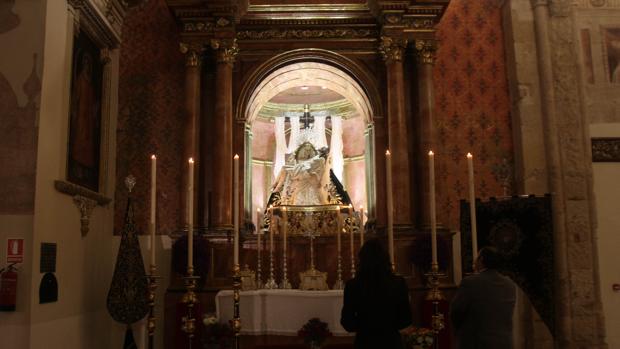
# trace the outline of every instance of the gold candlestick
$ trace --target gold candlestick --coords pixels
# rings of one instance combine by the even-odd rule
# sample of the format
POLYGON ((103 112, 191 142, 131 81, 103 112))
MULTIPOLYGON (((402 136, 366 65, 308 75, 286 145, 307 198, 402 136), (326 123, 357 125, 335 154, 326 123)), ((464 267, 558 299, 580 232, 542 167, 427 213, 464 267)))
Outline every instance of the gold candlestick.
POLYGON ((346 228, 349 234, 350 240, 350 268, 351 278, 354 278, 356 273, 355 266, 354 240, 355 225, 355 221, 353 216, 351 214, 345 221, 346 228))
POLYGON ((262 277, 262 273, 261 260, 262 258, 261 253, 262 247, 261 236, 263 232, 262 227, 260 216, 260 212, 261 214, 260 208, 257 208, 257 222, 256 226, 257 236, 257 270, 256 277, 257 289, 263 288, 262 277))
POLYGON ((154 337, 156 326, 155 308, 156 300, 157 279, 160 279, 161 277, 156 275, 156 266, 151 264, 149 274, 147 275, 148 285, 148 291, 149 313, 147 321, 148 339, 148 349, 154 349, 154 337))
POLYGON ((269 224, 269 243, 270 247, 269 252, 270 276, 265 284, 265 289, 277 289, 277 284, 275 280, 274 273, 274 254, 273 256, 274 249, 274 227, 275 217, 273 208, 270 208, 269 212, 271 213, 269 224))
POLYGON ((233 271, 233 318, 232 325, 234 333, 234 345, 235 349, 240 349, 240 332, 241 328, 240 309, 240 296, 241 282, 240 269, 238 264, 235 264, 233 271))
POLYGON ((339 207, 338 214, 338 221, 337 244, 337 279, 334 285, 333 289, 339 290, 344 288, 344 283, 342 279, 342 267, 341 244, 341 235, 344 229, 343 224, 342 218, 341 207, 339 207))
POLYGON ((292 287, 287 277, 287 225, 288 223, 287 210, 285 205, 282 210, 283 219, 282 230, 282 240, 283 262, 283 268, 282 272, 283 272, 282 280, 280 286, 281 289, 291 289, 292 287))
POLYGON ((200 277, 193 275, 194 271, 193 267, 189 266, 187 272, 187 276, 183 277, 186 291, 182 299, 182 303, 186 304, 187 311, 187 315, 182 318, 182 331, 187 334, 189 344, 188 348, 192 348, 194 334, 196 327, 193 311, 194 306, 198 303, 196 294, 195 293, 196 285, 197 281, 200 277))
POLYGON ((446 276, 439 272, 438 265, 437 263, 432 263, 430 272, 426 274, 429 288, 426 298, 427 301, 431 301, 433 306, 433 314, 431 317, 431 328, 434 334, 434 339, 433 346, 435 349, 439 349, 439 332, 445 328, 445 323, 444 316, 439 307, 439 303, 445 299, 440 289, 440 279, 446 276))

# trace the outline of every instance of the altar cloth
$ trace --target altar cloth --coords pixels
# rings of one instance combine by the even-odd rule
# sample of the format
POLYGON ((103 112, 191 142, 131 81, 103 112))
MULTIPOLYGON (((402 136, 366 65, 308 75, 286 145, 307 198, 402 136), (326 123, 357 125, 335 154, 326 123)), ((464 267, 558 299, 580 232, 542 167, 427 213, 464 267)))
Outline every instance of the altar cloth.
MULTIPOLYGON (((240 305, 241 333, 253 335, 297 335, 297 331, 311 318, 316 317, 327 323, 331 332, 336 336, 354 335, 346 332, 340 324, 340 317, 343 299, 343 290, 318 291, 286 290, 264 290, 240 291, 240 305)), ((216 315, 222 323, 233 319, 233 290, 222 290, 215 296, 216 310, 216 315)))

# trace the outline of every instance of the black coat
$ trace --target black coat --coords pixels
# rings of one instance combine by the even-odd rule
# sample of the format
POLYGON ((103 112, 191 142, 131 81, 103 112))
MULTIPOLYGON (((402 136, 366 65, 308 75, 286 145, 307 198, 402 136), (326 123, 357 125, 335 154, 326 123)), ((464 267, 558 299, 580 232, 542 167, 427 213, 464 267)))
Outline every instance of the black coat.
POLYGON ((457 342, 457 349, 512 349, 512 326, 513 314, 516 298, 516 286, 510 279, 493 270, 488 270, 463 279, 457 292, 451 303, 451 319, 457 342))
POLYGON ((364 287, 363 282, 357 278, 349 280, 345 285, 343 306, 341 314, 341 324, 349 332, 356 332, 355 345, 356 349, 366 348, 371 349, 390 349, 403 348, 402 342, 399 330, 408 326, 411 322, 411 313, 408 288, 403 278, 392 275, 380 285, 373 287, 364 287))

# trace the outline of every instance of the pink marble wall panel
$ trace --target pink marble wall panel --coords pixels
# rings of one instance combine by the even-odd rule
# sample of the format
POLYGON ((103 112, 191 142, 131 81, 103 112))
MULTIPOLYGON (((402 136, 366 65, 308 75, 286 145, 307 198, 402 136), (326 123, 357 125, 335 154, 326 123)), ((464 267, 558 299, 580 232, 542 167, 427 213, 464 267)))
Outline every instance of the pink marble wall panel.
POLYGON ((357 156, 364 154, 365 146, 365 136, 364 138, 365 125, 363 118, 358 116, 358 117, 351 118, 343 121, 343 153, 345 157, 357 156))
POLYGON ((365 163, 363 159, 362 160, 345 163, 345 173, 346 189, 356 210, 361 206, 368 207, 366 200, 365 170, 365 163))

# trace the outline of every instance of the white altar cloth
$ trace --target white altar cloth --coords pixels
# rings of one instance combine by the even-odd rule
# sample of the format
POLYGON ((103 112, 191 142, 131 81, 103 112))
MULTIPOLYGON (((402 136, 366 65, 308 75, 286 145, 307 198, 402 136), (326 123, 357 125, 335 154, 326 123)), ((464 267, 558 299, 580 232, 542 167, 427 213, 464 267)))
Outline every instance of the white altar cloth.
MULTIPOLYGON (((354 335, 346 332, 340 324, 340 317, 342 306, 343 290, 315 291, 289 290, 254 290, 252 291, 241 291, 240 303, 241 333, 246 334, 296 335, 298 330, 311 318, 316 317, 327 323, 331 332, 336 336, 354 335)), ((215 298, 216 304, 216 315, 221 323, 233 319, 233 290, 224 290, 217 293, 215 298)))

